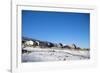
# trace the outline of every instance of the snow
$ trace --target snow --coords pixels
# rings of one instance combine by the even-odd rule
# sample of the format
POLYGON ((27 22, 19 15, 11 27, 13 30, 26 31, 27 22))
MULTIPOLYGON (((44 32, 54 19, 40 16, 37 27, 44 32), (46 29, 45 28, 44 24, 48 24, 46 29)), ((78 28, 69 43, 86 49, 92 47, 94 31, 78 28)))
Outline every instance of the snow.
POLYGON ((79 50, 80 51, 76 50, 63 49, 63 51, 61 47, 60 49, 54 48, 43 48, 45 49, 41 48, 37 48, 27 47, 22 49, 30 51, 29 53, 27 52, 28 53, 23 53, 22 56, 22 62, 35 62, 50 61, 58 61, 73 60, 80 60, 89 59, 90 58, 90 54, 89 51, 84 50, 86 51, 81 51, 79 50))

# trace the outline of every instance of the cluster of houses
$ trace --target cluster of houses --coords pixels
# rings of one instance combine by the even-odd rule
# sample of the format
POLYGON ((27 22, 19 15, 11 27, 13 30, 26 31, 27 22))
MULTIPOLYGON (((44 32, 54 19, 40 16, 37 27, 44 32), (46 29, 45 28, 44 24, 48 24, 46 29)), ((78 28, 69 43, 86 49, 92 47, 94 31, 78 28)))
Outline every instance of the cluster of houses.
POLYGON ((36 41, 28 40, 26 41, 22 41, 22 46, 25 47, 29 46, 30 47, 34 47, 47 48, 57 47, 58 48, 62 48, 63 46, 60 42, 59 44, 55 44, 50 42, 36 41))
POLYGON ((68 45, 64 45, 61 43, 56 44, 58 43, 54 43, 46 41, 42 41, 34 39, 23 37, 22 40, 22 47, 27 47, 27 46, 31 47, 35 47, 46 48, 62 48, 75 49, 81 49, 75 45, 76 44, 68 45))
POLYGON ((81 49, 83 48, 78 47, 74 44, 68 45, 64 45, 61 43, 54 43, 46 41, 42 41, 30 38, 23 37, 22 40, 22 53, 28 53, 26 52, 30 53, 31 51, 23 49, 26 47, 30 47, 37 48, 35 47, 40 48, 44 48, 42 49, 46 48, 50 48, 61 49, 65 49, 78 50, 88 50, 89 52, 89 48, 81 49))
MULTIPOLYGON (((22 39, 22 53, 28 52, 28 51, 23 49, 23 48, 27 47, 31 47, 36 48, 36 47, 41 48, 50 48, 63 49, 67 49, 80 50, 81 48, 76 46, 75 44, 68 45, 64 45, 61 43, 54 43, 46 41, 42 41, 30 38, 23 37, 22 39)), ((84 48, 86 49, 84 50, 90 50, 88 49, 84 48)))

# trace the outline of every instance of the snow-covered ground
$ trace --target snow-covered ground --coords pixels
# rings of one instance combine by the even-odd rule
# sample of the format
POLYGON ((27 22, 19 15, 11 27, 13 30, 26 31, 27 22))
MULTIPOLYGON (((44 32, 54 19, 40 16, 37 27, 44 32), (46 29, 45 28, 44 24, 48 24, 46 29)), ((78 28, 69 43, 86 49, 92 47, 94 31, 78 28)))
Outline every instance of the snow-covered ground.
POLYGON ((58 61, 73 60, 80 60, 83 59, 81 60, 85 59, 89 59, 90 58, 90 54, 89 51, 85 51, 87 50, 83 51, 73 50, 65 49, 61 50, 63 49, 51 48, 47 48, 41 49, 43 48, 37 48, 27 47, 22 49, 30 51, 29 53, 27 52, 28 53, 23 53, 22 56, 22 62, 35 62, 50 61, 58 61))

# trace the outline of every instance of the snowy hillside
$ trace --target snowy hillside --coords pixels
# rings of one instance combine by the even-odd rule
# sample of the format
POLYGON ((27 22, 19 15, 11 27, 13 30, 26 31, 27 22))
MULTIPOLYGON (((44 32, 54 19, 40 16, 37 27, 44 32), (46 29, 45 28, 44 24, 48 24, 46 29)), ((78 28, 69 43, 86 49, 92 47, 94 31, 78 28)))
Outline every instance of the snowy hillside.
POLYGON ((77 50, 65 49, 61 50, 63 49, 51 48, 46 48, 44 49, 40 48, 26 47, 22 49, 25 50, 29 51, 22 54, 22 62, 35 62, 50 61, 59 61, 74 60, 80 60, 89 59, 90 58, 90 54, 88 50, 77 50))

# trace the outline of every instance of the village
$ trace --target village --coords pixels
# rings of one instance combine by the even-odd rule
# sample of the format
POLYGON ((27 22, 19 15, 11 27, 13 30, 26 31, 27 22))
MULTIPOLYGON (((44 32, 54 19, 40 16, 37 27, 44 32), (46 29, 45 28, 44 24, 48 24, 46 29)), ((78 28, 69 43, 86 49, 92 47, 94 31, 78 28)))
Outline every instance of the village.
POLYGON ((22 40, 22 62, 32 62, 37 61, 35 62, 42 61, 58 61, 73 60, 84 59, 88 59, 90 58, 89 53, 89 49, 82 49, 79 47, 78 47, 74 44, 68 45, 64 45, 61 43, 54 43, 46 41, 42 41, 30 38, 23 37, 22 40))

